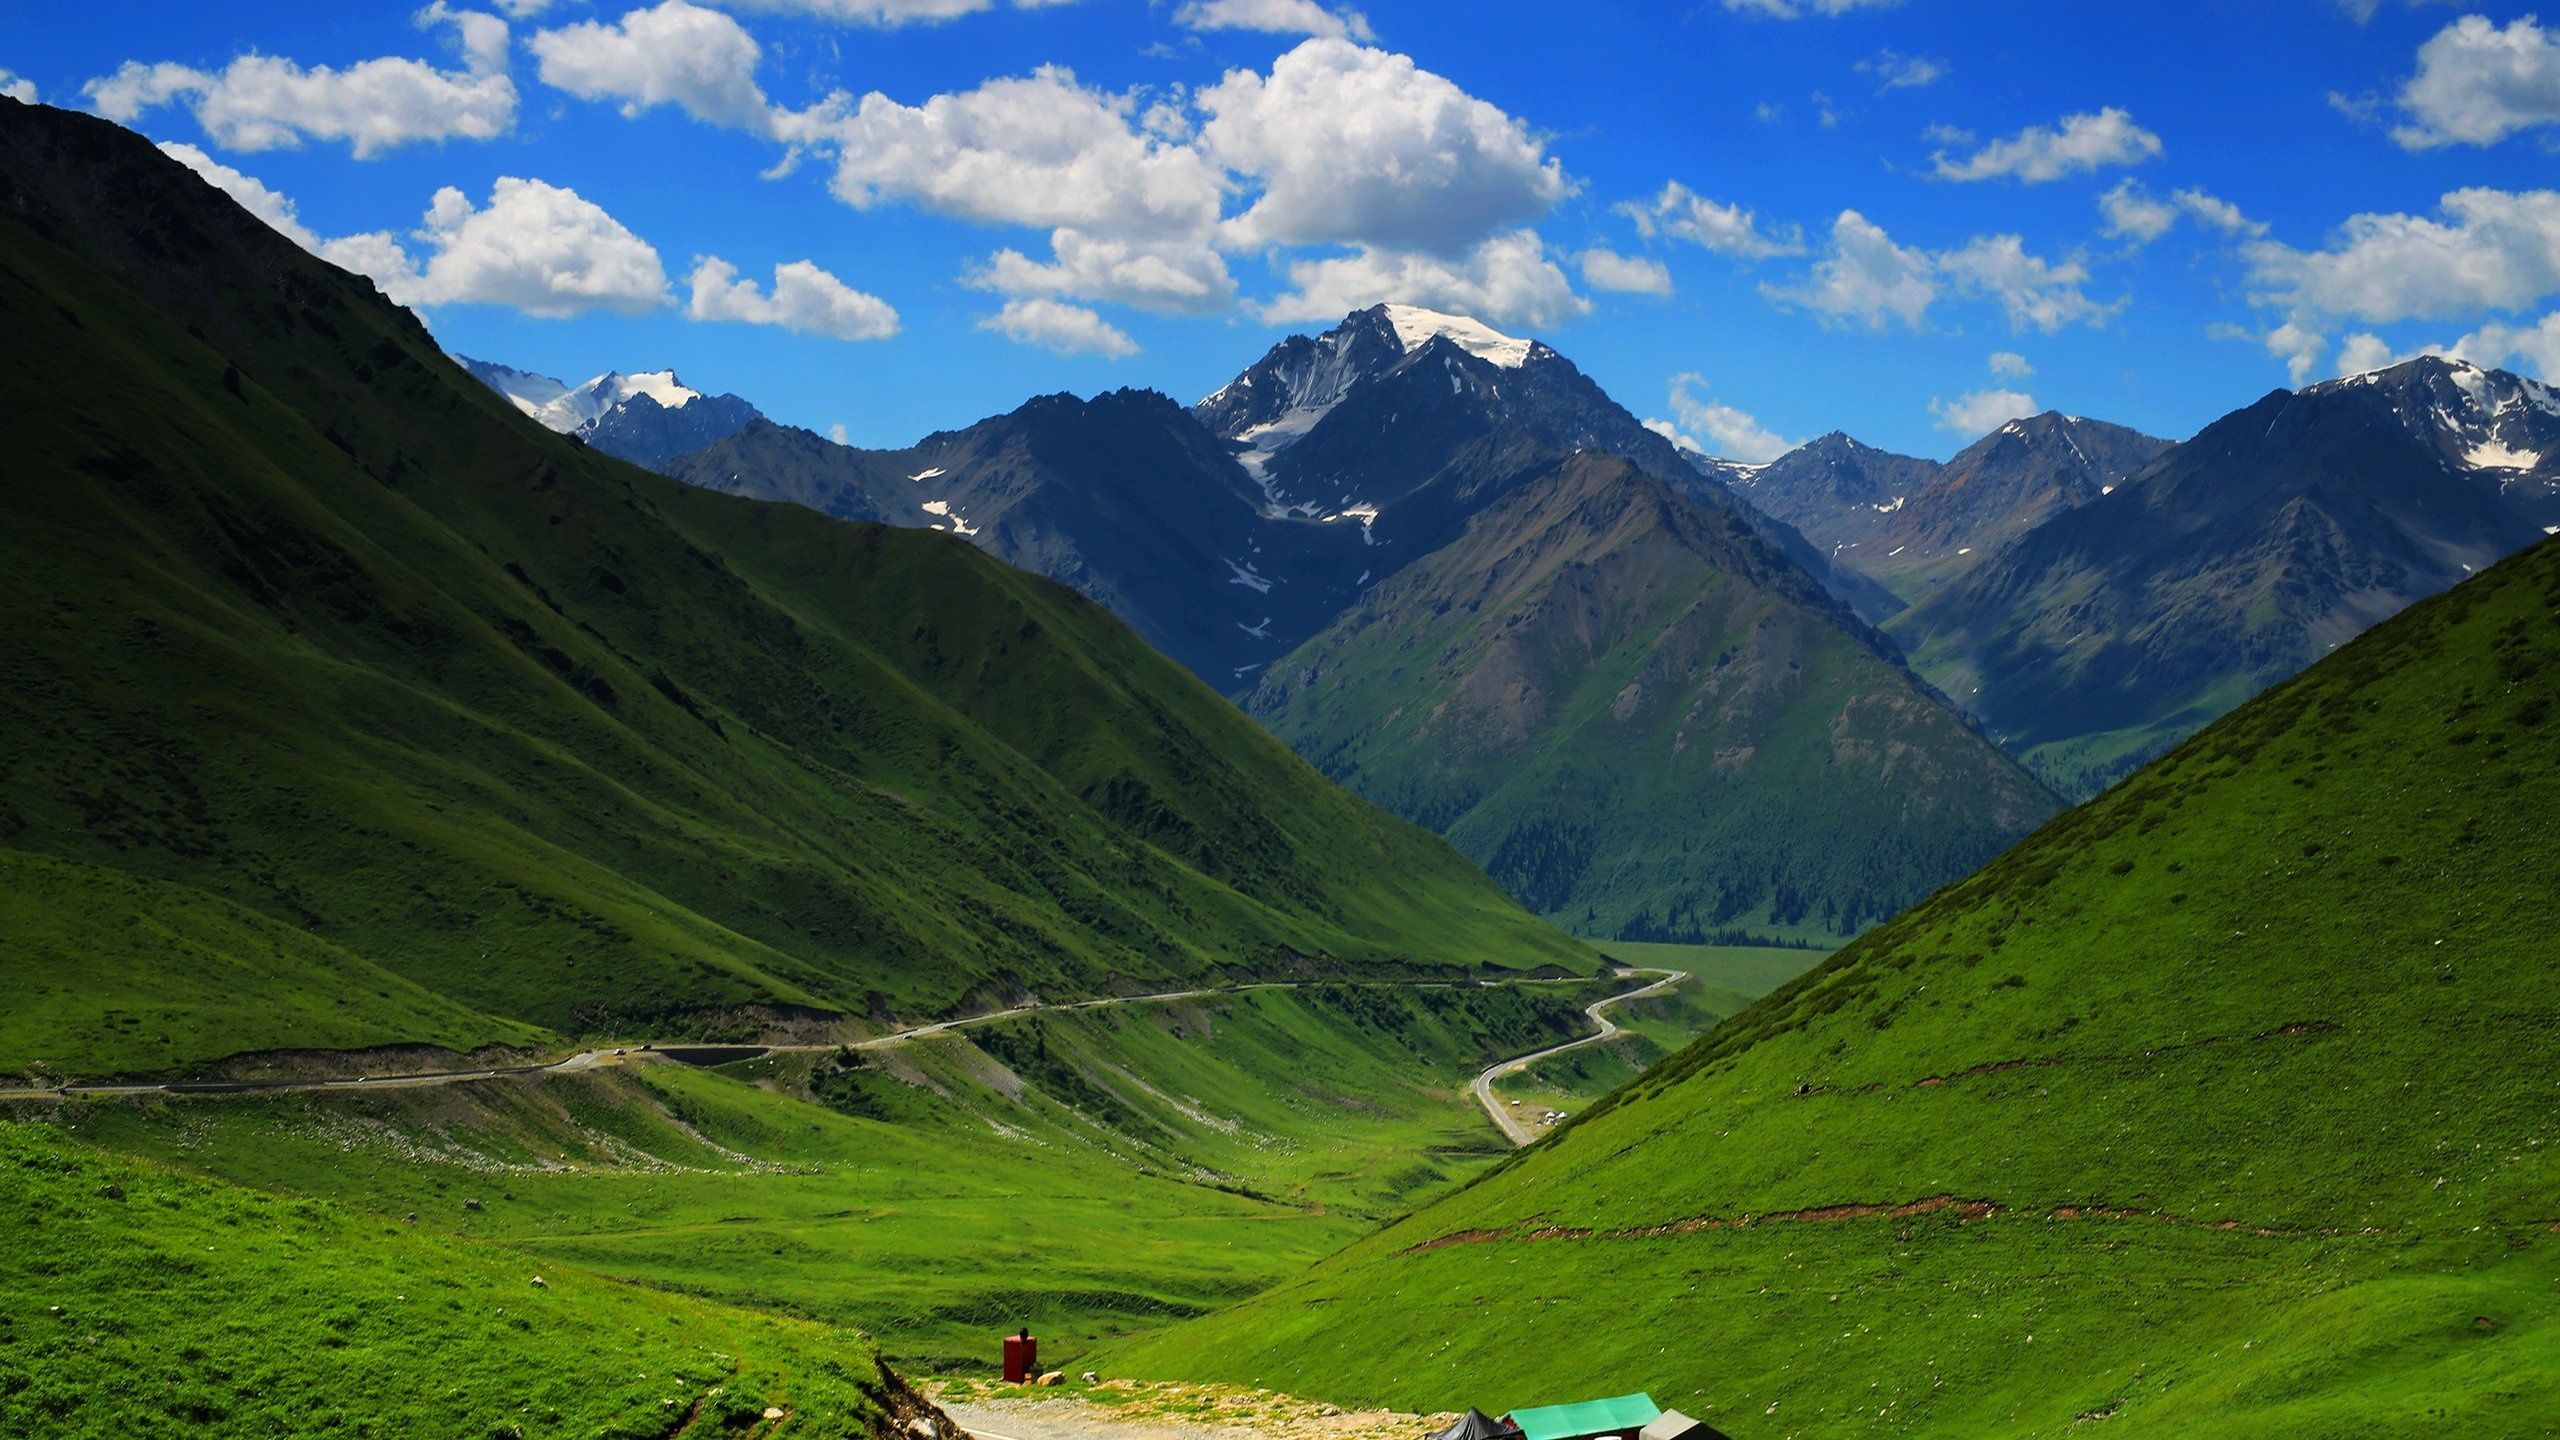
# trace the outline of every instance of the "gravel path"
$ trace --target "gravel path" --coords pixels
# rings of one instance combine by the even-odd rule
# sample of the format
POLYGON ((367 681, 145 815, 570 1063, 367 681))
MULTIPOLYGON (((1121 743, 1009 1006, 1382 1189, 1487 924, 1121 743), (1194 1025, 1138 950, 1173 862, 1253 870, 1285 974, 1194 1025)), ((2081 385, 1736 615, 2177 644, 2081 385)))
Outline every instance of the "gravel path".
POLYGON ((1266 1391, 1168 1384, 1150 1384, 1126 1389, 1108 1385, 1100 1389, 1138 1397, 1123 1403, 1097 1403, 1072 1392, 1040 1397, 988 1396, 963 1402, 940 1396, 936 1402, 977 1440, 1416 1440, 1456 1418, 1451 1415, 1424 1416, 1381 1410, 1347 1411, 1266 1391))

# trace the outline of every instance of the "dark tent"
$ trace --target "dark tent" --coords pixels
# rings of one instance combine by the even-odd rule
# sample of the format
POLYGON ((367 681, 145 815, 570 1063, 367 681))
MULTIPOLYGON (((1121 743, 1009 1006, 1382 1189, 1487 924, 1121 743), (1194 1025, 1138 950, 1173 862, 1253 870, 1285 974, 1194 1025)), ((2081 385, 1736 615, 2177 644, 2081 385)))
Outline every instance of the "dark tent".
POLYGON ((1496 1420, 1478 1409, 1470 1408, 1459 1420, 1447 1427, 1430 1435, 1427 1440, 1519 1440, 1521 1433, 1518 1428, 1496 1420))

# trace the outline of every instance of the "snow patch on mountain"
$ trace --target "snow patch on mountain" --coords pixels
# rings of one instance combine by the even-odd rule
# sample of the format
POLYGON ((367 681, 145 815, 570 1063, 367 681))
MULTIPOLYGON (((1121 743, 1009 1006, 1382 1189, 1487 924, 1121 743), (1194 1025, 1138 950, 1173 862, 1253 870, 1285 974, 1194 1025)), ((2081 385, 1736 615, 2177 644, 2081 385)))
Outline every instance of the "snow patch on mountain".
POLYGON ((1408 305, 1390 304, 1384 307, 1386 315, 1406 353, 1412 353, 1436 337, 1445 337, 1463 349, 1501 368, 1516 369, 1524 365, 1530 357, 1532 342, 1503 334, 1470 317, 1456 316, 1408 305))
POLYGON ((573 387, 549 377, 463 356, 454 357, 481 380, 507 397, 519 410, 557 433, 575 433, 636 396, 645 395, 665 410, 680 409, 701 395, 681 384, 673 370, 627 374, 610 370, 573 387))

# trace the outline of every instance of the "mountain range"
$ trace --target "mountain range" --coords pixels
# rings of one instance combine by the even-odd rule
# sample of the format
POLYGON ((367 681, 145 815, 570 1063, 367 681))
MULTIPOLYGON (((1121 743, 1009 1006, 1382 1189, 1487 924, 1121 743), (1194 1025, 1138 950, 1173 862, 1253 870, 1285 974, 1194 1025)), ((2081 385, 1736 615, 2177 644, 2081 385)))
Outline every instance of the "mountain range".
POLYGON ((2417 599, 2440 592, 2542 538, 2560 519, 2560 458, 2560 397, 2536 381, 2432 356, 2295 393, 2278 391, 2163 454, 2134 476, 2029 530, 1922 598, 1889 626, 1921 670, 2065 791, 2087 794, 2417 599))
POLYGON ((1017 411, 895 451, 864 451, 763 421, 666 467, 675 477, 717 491, 800 502, 839 516, 943 529, 1098 599, 1159 648, 1231 694, 1338 782, 1445 835, 1548 918, 1594 936, 1665 939, 1846 935, 1965 872, 2051 813, 2058 803, 1917 679, 1860 614, 1900 602, 1700 471, 1551 348, 1455 315, 1381 304, 1315 336, 1292 336, 1188 410, 1152 391, 1037 398, 1017 411))

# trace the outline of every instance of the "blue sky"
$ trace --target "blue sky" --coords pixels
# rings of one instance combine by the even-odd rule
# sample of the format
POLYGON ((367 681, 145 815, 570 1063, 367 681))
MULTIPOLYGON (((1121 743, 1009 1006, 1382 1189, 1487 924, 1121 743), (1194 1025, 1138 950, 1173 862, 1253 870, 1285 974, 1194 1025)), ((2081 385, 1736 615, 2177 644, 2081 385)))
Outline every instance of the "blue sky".
POLYGON ((0 13, 0 90, 111 115, 171 147, 306 243, 417 306, 449 349, 577 380, 607 368, 660 369, 858 444, 899 445, 1050 392, 1152 386, 1189 401, 1217 387, 1279 337, 1384 298, 1465 311, 1550 341, 1629 406, 1718 452, 1750 459, 1835 428, 1890 448, 1942 457, 2028 405, 2112 419, 2177 439, 2270 390, 2440 347, 2533 375, 2560 368, 2560 195, 2544 187, 2560 137, 2560 36, 2521 7, 2408 0, 2221 0, 2117 6, 1925 0, 1696 0, 1676 5, 1142 0, 549 0, 373 6, 92 1, 0 13))

